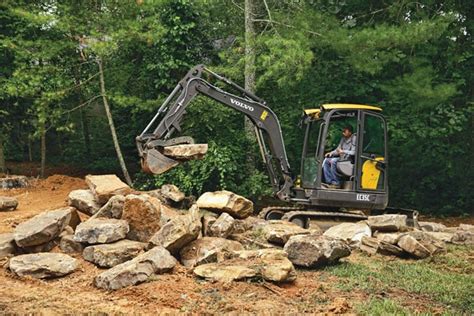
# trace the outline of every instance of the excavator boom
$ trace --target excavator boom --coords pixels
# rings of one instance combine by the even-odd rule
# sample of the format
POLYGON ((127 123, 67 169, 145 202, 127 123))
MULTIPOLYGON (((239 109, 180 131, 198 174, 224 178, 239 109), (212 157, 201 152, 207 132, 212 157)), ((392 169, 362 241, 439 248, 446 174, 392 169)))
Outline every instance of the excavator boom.
POLYGON ((181 162, 163 154, 164 147, 182 144, 191 144, 195 141, 188 137, 171 138, 174 133, 181 131, 181 124, 187 108, 196 96, 201 95, 208 97, 222 104, 240 112, 247 116, 254 125, 258 142, 263 159, 267 167, 274 192, 279 199, 286 201, 290 200, 290 189, 293 185, 293 181, 283 139, 279 121, 275 113, 266 105, 265 101, 226 78, 214 73, 203 65, 198 65, 190 70, 187 74, 177 85, 161 106, 151 121, 140 135, 136 138, 137 146, 142 163, 142 167, 145 172, 156 174, 165 172, 181 162), (221 82, 237 91, 237 94, 228 92, 204 79, 204 74, 216 81, 221 82))

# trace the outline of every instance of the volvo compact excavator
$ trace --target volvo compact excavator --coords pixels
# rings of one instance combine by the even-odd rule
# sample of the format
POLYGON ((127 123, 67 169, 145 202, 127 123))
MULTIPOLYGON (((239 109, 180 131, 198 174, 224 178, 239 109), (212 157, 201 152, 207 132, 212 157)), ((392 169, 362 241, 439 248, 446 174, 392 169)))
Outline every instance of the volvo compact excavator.
POLYGON ((163 154, 163 147, 184 144, 193 144, 194 140, 187 136, 172 138, 173 134, 180 131, 181 123, 192 100, 199 95, 206 96, 247 116, 255 127, 256 135, 263 160, 267 168, 273 190, 277 198, 288 203, 284 206, 264 208, 260 215, 267 219, 284 219, 295 223, 303 227, 308 227, 310 220, 316 220, 320 222, 355 221, 366 219, 368 215, 387 213, 407 214, 410 225, 417 226, 417 212, 413 210, 388 208, 388 173, 387 128, 381 108, 369 105, 347 104, 323 104, 319 108, 304 110, 302 121, 305 131, 300 168, 298 175, 293 173, 288 160, 281 128, 278 118, 265 101, 226 78, 215 73, 201 64, 190 70, 169 95, 149 124, 136 139, 139 154, 144 172, 157 174, 178 163, 163 154), (323 181, 322 167, 326 152, 335 148, 339 139, 342 127, 351 125, 356 141, 355 154, 345 161, 339 160, 337 164, 337 172, 342 184, 338 189, 327 188, 323 181), (216 86, 216 82, 221 82, 230 92, 216 86))

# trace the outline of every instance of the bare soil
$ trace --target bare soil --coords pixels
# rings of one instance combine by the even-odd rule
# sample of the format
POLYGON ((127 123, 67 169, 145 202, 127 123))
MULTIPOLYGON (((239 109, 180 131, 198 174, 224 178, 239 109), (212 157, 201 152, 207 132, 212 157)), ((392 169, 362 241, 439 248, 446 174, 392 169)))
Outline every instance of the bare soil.
MULTIPOLYGON (((290 314, 304 313, 327 314, 348 314, 355 313, 355 304, 369 300, 369 294, 360 289, 349 292, 340 290, 335 284, 341 281, 336 277, 317 270, 299 270, 296 283, 278 285, 257 280, 225 284, 208 282, 195 278, 192 273, 181 266, 176 267, 172 273, 157 276, 146 283, 112 292, 97 289, 92 284, 93 278, 103 270, 85 261, 79 255, 72 255, 80 261, 80 268, 70 275, 59 279, 39 280, 14 276, 7 268, 0 269, 0 313, 5 314, 66 314, 86 313, 129 314, 166 314, 180 312, 215 314, 227 313, 290 314)), ((19 223, 43 211, 65 206, 67 197, 71 190, 87 187, 83 179, 60 175, 53 175, 44 180, 36 180, 29 188, 0 191, 0 195, 15 196, 19 201, 18 210, 10 212, 0 212, 0 233, 12 232, 19 223)), ((424 312, 427 306, 431 306, 430 312, 436 304, 425 297, 401 291, 391 293, 380 293, 381 296, 398 297, 407 302, 412 310, 424 312)), ((357 262, 359 254, 355 253, 345 260, 357 262)))

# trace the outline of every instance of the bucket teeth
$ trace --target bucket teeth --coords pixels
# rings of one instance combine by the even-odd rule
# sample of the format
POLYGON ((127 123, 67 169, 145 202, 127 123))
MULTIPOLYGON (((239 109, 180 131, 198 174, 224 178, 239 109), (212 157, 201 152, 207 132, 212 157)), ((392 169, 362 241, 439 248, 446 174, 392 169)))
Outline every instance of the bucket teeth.
POLYGON ((156 149, 148 149, 144 155, 141 161, 143 171, 150 174, 161 174, 167 171, 180 164, 180 162, 165 156, 156 149))

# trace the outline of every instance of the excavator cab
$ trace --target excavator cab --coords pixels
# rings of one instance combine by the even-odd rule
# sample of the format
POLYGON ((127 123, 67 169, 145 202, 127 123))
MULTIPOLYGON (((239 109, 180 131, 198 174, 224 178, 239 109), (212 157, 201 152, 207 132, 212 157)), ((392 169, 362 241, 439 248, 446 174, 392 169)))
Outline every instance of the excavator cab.
POLYGON ((368 209, 383 209, 387 206, 388 198, 386 136, 386 122, 381 113, 381 108, 367 105, 347 104, 324 104, 318 109, 305 110, 303 120, 306 127, 304 145, 302 152, 300 175, 301 179, 300 186, 295 188, 296 199, 308 199, 310 205, 319 205, 368 209), (326 187, 323 171, 324 154, 336 148, 342 136, 341 132, 346 126, 351 126, 355 141, 355 154, 337 161, 337 175, 341 183, 340 189, 330 189, 326 187))

